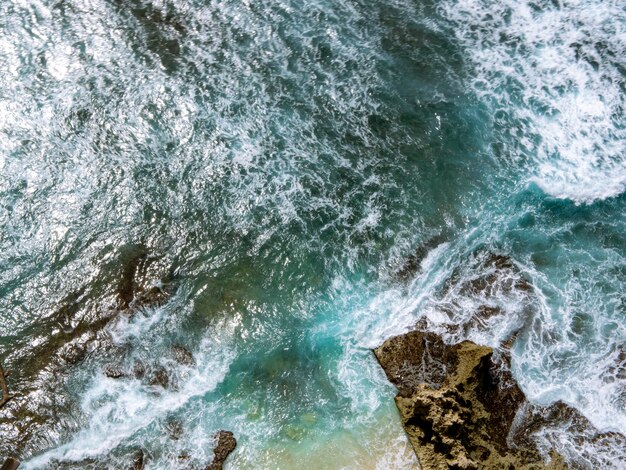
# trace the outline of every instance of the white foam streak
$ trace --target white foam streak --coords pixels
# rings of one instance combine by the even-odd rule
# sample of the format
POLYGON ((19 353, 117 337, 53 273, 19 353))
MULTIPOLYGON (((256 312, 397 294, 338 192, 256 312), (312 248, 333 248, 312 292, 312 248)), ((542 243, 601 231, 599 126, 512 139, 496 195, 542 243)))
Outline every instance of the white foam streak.
POLYGON ((193 398, 202 396, 211 391, 219 384, 227 373, 234 354, 225 350, 215 351, 205 342, 198 357, 199 366, 191 371, 178 391, 165 391, 137 380, 130 381, 111 379, 101 375, 96 378, 92 386, 83 396, 81 407, 88 419, 88 426, 77 433, 70 442, 34 458, 24 464, 25 468, 43 468, 51 464, 53 460, 66 461, 79 461, 87 458, 105 455, 146 427, 183 407, 193 398))
MULTIPOLYGON (((210 392, 224 379, 236 354, 232 346, 232 340, 237 322, 224 321, 217 325, 220 332, 219 341, 209 335, 205 336, 194 355, 195 366, 182 366, 167 358, 156 358, 158 364, 165 366, 173 373, 169 381, 176 381, 170 390, 157 385, 151 385, 139 379, 110 379, 100 372, 93 379, 87 390, 82 393, 80 406, 86 425, 66 443, 50 450, 24 463, 25 468, 44 468, 56 461, 79 461, 108 454, 121 444, 127 442, 137 433, 187 405, 194 397, 201 397, 210 392)), ((135 312, 132 317, 122 316, 110 329, 110 334, 117 345, 127 345, 132 338, 132 344, 157 352, 163 339, 156 327, 174 327, 166 316, 180 296, 176 296, 166 306, 135 312)))

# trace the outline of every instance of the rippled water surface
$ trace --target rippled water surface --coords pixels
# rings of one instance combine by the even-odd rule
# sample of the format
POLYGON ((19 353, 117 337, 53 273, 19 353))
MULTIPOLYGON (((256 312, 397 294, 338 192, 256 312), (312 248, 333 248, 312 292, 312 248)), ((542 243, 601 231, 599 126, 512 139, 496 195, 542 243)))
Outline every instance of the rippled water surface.
MULTIPOLYGON (((394 391, 369 350, 423 318, 452 341, 468 338, 496 347, 519 328, 512 350, 512 371, 529 399, 542 404, 562 400, 574 406, 602 431, 626 430, 626 117, 626 13, 620 0, 540 1, 446 0, 434 1, 390 1, 11 0, 0 2, 0 357, 13 371, 9 383, 17 397, 0 412, 0 455, 17 454, 28 468, 127 468, 137 447, 145 450, 148 468, 191 468, 210 462, 216 429, 233 430, 239 443, 226 468, 417 468, 393 404, 394 391), (462 283, 481 274, 481 255, 490 252, 509 256, 534 288, 531 303, 511 291, 498 291, 487 300, 468 296, 462 283), (458 329, 485 301, 504 312, 479 329, 458 329), (419 274, 397 275, 418 247, 428 247, 419 274), (170 293, 164 302, 133 302, 133 293, 151 288, 170 293), (181 361, 174 352, 182 346, 192 353, 193 361, 181 361), (103 372, 112 365, 127 376, 114 379, 103 372)), ((592 468, 624 468, 625 449, 575 441, 575 436, 559 435, 559 450, 572 464, 592 468)))

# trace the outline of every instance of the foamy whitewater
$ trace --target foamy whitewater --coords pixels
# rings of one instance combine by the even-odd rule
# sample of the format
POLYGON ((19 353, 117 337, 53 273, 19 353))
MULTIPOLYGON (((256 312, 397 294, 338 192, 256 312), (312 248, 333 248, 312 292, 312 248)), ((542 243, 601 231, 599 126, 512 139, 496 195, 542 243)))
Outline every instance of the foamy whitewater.
MULTIPOLYGON (((550 404, 560 399, 576 408, 601 431, 626 430, 626 11, 621 1, 391 1, 19 0, 0 2, 0 361, 11 369, 19 418, 8 405, 0 411, 0 456, 19 455, 24 468, 129 468, 136 448, 144 449, 147 469, 200 468, 211 460, 216 430, 232 430, 239 444, 225 468, 418 469, 393 401, 395 393, 370 350, 424 319, 450 343, 467 339, 497 348, 515 332, 511 364, 515 378, 532 403, 550 404), (117 300, 121 265, 139 246, 149 254, 148 281, 172 292, 166 303, 120 312, 117 300), (516 266, 509 283, 525 279, 534 287, 532 297, 496 284, 487 296, 469 295, 463 283, 488 274, 484 260, 489 252, 508 256, 516 266), (111 364, 128 371, 140 364, 169 373, 166 388, 134 376, 113 379, 103 372, 111 364), (417 273, 402 281, 396 274, 419 247, 428 247, 417 273), (503 311, 474 328, 464 327, 484 304, 503 311), (91 340, 81 360, 67 361, 67 340, 91 340), (171 357, 172 346, 182 346, 194 355, 191 363, 182 364, 171 357)), ((573 468, 626 468, 626 450, 618 445, 573 436, 556 427, 535 437, 541 448, 555 447, 573 468)))

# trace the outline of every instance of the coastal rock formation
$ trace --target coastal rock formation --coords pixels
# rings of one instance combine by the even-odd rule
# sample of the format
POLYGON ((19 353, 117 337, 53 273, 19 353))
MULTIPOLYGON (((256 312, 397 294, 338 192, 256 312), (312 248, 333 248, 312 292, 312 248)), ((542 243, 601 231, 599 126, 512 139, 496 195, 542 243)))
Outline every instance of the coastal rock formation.
MULTIPOLYGON (((603 463, 594 461, 594 453, 564 446, 561 437, 565 433, 575 436, 578 447, 595 448, 624 448, 626 437, 614 432, 601 433, 579 412, 562 402, 543 407, 529 403, 510 373, 509 350, 519 332, 524 330, 534 316, 536 305, 532 287, 512 258, 481 249, 473 253, 451 273, 435 296, 439 315, 432 318, 426 315, 414 326, 414 331, 389 339, 374 352, 389 379, 398 389, 396 400, 403 424, 422 467, 426 469, 466 469, 501 468, 516 469, 565 468, 581 458, 585 460, 583 467, 597 468, 603 463), (498 351, 466 340, 476 334, 488 333, 494 341, 500 340, 498 351)), ((421 261, 428 251, 427 246, 406 262, 406 276, 418 275, 421 261)))
POLYGON ((225 461, 230 454, 236 447, 237 443, 232 432, 220 430, 216 435, 216 446, 214 449, 214 458, 212 462, 204 468, 206 470, 221 470, 225 461))
POLYGON ((109 364, 111 365, 107 365, 104 369, 104 373, 106 377, 116 379, 123 378, 127 376, 128 374, 121 368, 117 366, 113 365, 109 364))
POLYGON ((398 269, 394 275, 395 280, 406 282, 414 278, 421 268, 421 264, 425 259, 430 251, 445 242, 445 237, 441 234, 427 240, 421 245, 418 246, 405 260, 402 266, 398 269))
POLYGON ((195 360, 192 353, 188 349, 181 345, 176 345, 170 346, 170 354, 174 360, 176 362, 181 365, 187 366, 191 366, 195 365, 195 360))
POLYGON ((391 338, 374 351, 389 380, 398 388, 396 402, 405 429, 422 467, 426 469, 468 469, 491 468, 558 469, 567 467, 562 457, 554 451, 550 451, 550 462, 545 463, 546 451, 538 449, 531 435, 555 423, 567 423, 574 431, 594 435, 596 439, 616 438, 616 433, 599 434, 582 415, 564 403, 558 402, 549 407, 539 407, 529 403, 506 367, 494 359, 494 352, 491 348, 464 341, 455 345, 446 345, 441 337, 433 333, 413 331, 403 335, 391 338))
POLYGON ((391 382, 397 386, 399 391, 396 401, 405 428, 422 466, 430 469, 496 467, 520 466, 535 463, 541 469, 541 458, 534 450, 524 451, 509 449, 506 439, 517 410, 524 400, 524 395, 507 374, 498 373, 492 360, 492 349, 466 341, 453 346, 447 346, 437 334, 414 331, 404 335, 392 338, 375 350, 375 354, 391 382))
POLYGON ((9 457, 0 468, 0 470, 15 470, 20 466, 20 462, 17 460, 11 457, 9 457))
MULTIPOLYGON (((505 348, 510 347, 519 332, 526 328, 539 307, 532 285, 519 265, 510 257, 484 248, 480 248, 467 255, 449 274, 447 278, 436 287, 426 310, 437 313, 432 315, 427 312, 419 321, 429 325, 414 328, 426 331, 434 331, 444 335, 452 342, 459 342, 468 339, 474 339, 487 332, 494 342, 498 342, 505 348)), ((406 259, 404 267, 397 273, 405 273, 396 276, 396 280, 411 280, 420 274, 421 264, 426 256, 443 242, 443 238, 434 238, 418 248, 417 252, 406 259)))
POLYGON ((447 327, 448 332, 459 340, 464 339, 473 331, 494 331, 493 326, 507 324, 507 337, 501 340, 512 342, 515 336, 526 324, 536 306, 532 287, 519 268, 510 257, 488 251, 478 250, 469 257, 463 265, 454 270, 439 292, 440 310, 448 318, 447 327), (503 319, 503 305, 506 305, 509 312, 513 311, 514 315, 507 314, 503 319))
POLYGON ((117 297, 119 309, 123 310, 139 308, 146 306, 157 306, 162 304, 168 299, 168 292, 162 287, 163 283, 167 284, 170 279, 170 274, 163 277, 163 273, 158 271, 157 257, 151 256, 149 250, 142 245, 131 245, 123 250, 121 257, 121 268, 117 289, 117 297), (161 279, 160 283, 155 283, 154 279, 161 279))
POLYGON ((376 356, 391 382, 399 388, 396 402, 406 431, 416 452, 421 465, 427 468, 477 468, 479 464, 492 466, 533 462, 539 460, 536 455, 509 455, 506 438, 517 409, 524 399, 520 390, 515 386, 506 387, 501 394, 497 376, 492 373, 492 349, 466 342, 453 346, 445 345, 438 335, 414 331, 405 335, 392 338, 375 350, 376 356))
POLYGON ((134 452, 133 457, 133 461, 132 465, 129 470, 142 470, 144 469, 145 459, 144 453, 142 449, 138 449, 134 452))
MULTIPOLYGON (((67 375, 62 372, 89 358, 107 356, 115 363, 125 351, 113 345, 107 327, 123 315, 130 317, 140 310, 161 305, 169 299, 173 274, 169 259, 152 254, 152 250, 141 244, 130 244, 119 249, 119 254, 109 262, 103 263, 95 277, 59 302, 53 311, 44 313, 37 327, 43 332, 15 344, 10 351, 0 350, 4 365, 10 366, 13 371, 11 378, 11 394, 14 398, 0 409, 0 455, 14 455, 21 458, 38 450, 37 443, 47 434, 61 432, 62 424, 55 416, 70 406, 66 394, 60 393, 67 375)), ((112 378, 122 378, 131 374, 114 364, 106 367, 104 374, 112 378)), ((164 377, 162 373, 155 381, 156 385, 164 386, 164 377)))

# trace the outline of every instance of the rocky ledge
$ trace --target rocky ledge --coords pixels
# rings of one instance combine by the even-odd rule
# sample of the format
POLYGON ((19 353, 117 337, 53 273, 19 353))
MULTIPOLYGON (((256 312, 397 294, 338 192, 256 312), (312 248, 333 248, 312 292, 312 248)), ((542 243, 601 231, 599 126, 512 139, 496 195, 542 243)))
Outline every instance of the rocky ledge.
POLYGON ((569 468, 563 458, 554 450, 538 449, 532 435, 556 422, 562 425, 564 421, 573 432, 583 432, 598 439, 611 438, 613 433, 599 434, 579 412, 561 402, 545 407, 530 405, 501 358, 495 358, 491 348, 466 341, 449 346, 435 333, 413 331, 403 335, 391 338, 374 351, 389 380, 399 389, 395 399, 403 425, 422 467, 426 469, 474 469, 493 468, 516 469, 554 469, 569 468))
POLYGON ((236 448, 237 442, 232 432, 222 430, 215 435, 216 443, 214 450, 214 457, 212 462, 207 466, 205 470, 221 470, 226 459, 236 448))

